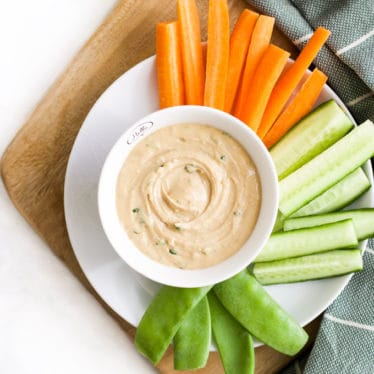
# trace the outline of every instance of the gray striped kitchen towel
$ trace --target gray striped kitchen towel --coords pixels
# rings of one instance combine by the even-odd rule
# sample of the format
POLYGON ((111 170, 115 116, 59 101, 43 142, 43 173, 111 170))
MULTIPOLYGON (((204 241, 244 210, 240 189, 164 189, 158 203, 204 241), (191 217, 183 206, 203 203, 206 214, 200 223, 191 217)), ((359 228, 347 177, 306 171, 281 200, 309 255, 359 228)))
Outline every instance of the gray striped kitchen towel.
MULTIPOLYGON (((302 48, 319 25, 332 31, 327 43, 313 63, 328 76, 328 83, 344 102, 358 123, 368 119, 374 120, 374 0, 248 0, 261 12, 275 17, 277 26, 292 40, 297 47, 302 48)), ((364 255, 364 270, 354 275, 348 285, 325 312, 317 338, 309 357, 296 361, 282 373, 287 374, 374 374, 374 240, 370 240, 364 255)))
POLYGON ((374 374, 374 240, 371 239, 364 253, 364 270, 354 275, 346 287, 338 297, 328 308, 324 314, 316 341, 310 355, 295 361, 281 373, 284 374, 374 374))

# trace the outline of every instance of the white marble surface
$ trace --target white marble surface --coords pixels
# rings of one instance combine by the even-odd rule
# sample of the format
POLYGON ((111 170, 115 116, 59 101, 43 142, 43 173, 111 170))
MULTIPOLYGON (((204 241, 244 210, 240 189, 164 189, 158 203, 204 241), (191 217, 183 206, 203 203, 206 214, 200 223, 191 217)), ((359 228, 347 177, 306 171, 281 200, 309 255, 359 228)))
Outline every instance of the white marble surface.
MULTIPOLYGON (((0 373, 5 374, 112 373, 151 373, 155 372, 136 352, 129 339, 93 298, 70 273, 32 230, 12 205, 0 181, 0 373)), ((45 92, 114 5, 116 0, 16 0, 0 0, 0 155, 6 147, 45 92)))

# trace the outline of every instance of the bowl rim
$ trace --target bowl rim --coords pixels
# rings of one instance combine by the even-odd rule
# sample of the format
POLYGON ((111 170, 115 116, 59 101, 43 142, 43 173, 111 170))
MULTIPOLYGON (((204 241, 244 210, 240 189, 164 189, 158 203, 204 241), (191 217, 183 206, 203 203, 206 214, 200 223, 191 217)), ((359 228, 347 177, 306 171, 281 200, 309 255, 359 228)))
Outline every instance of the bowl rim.
POLYGON ((268 151, 263 143, 254 131, 237 118, 225 112, 210 107, 191 105, 182 105, 159 110, 149 114, 139 120, 129 127, 117 140, 107 155, 99 176, 97 199, 100 221, 106 236, 115 251, 133 270, 154 281, 166 285, 178 287, 199 287, 211 285, 225 280, 238 273, 251 263, 266 243, 270 235, 277 215, 279 196, 278 180, 274 164, 268 151), (250 236, 241 248, 226 260, 210 267, 199 269, 181 269, 165 265, 153 260, 138 249, 128 236, 118 217, 115 200, 118 175, 128 155, 140 140, 161 128, 186 123, 193 123, 209 125, 227 132, 242 145, 249 155, 254 163, 258 172, 261 186, 261 205, 255 226, 250 236))

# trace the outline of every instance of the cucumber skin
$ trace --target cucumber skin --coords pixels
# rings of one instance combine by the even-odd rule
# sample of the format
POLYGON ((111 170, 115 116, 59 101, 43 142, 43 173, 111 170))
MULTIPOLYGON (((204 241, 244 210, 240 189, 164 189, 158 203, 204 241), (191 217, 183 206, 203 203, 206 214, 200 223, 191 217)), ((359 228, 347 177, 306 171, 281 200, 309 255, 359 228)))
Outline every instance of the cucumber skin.
POLYGON ((287 231, 277 232, 271 235, 267 243, 253 262, 265 262, 294 257, 298 257, 315 253, 323 252, 335 249, 346 248, 357 248, 358 242, 353 223, 349 218, 341 221, 318 226, 315 226, 302 229, 287 231), (321 244, 317 245, 318 238, 321 244))
MULTIPOLYGON (((353 172, 331 187, 326 191, 312 200, 286 219, 288 219, 313 215, 329 213, 346 207, 371 188, 371 184, 365 173, 360 167, 353 172)), ((277 232, 283 230, 285 218, 279 210, 272 232, 277 232)))
POLYGON ((286 219, 279 210, 278 211, 277 215, 276 220, 273 227, 272 233, 275 233, 283 230, 283 224, 285 219, 286 219))
POLYGON ((269 150, 272 157, 280 180, 284 178, 333 144, 347 133, 354 125, 352 122, 334 100, 329 100, 316 108, 302 119, 277 143, 269 150), (308 142, 304 141, 308 138, 308 142))
POLYGON ((341 209, 347 206, 368 190, 371 186, 371 183, 362 169, 358 168, 340 181, 318 196, 291 215, 290 218, 333 212, 333 211, 341 209))
POLYGON ((369 120, 367 120, 337 142, 291 174, 279 182, 280 194, 279 210, 287 217, 291 215, 307 203, 328 189, 354 170, 363 164, 374 155, 374 124, 369 120))
POLYGON ((354 225, 358 240, 363 240, 374 236, 374 208, 361 208, 363 209, 348 210, 323 214, 306 216, 304 217, 291 218, 287 219, 283 222, 283 230, 287 231, 319 225, 348 219, 352 219, 354 225))
POLYGON ((317 254, 261 263, 257 263, 253 265, 252 271, 257 280, 263 285, 280 284, 322 279, 334 277, 361 271, 363 267, 361 252, 359 249, 348 249, 344 250, 335 250, 317 254), (339 271, 337 271, 338 265, 328 264, 331 269, 323 269, 323 267, 327 268, 329 257, 331 262, 331 257, 340 257, 339 261, 350 259, 353 263, 347 264, 339 271), (314 262, 314 268, 307 272, 303 271, 303 265, 309 261, 314 262))

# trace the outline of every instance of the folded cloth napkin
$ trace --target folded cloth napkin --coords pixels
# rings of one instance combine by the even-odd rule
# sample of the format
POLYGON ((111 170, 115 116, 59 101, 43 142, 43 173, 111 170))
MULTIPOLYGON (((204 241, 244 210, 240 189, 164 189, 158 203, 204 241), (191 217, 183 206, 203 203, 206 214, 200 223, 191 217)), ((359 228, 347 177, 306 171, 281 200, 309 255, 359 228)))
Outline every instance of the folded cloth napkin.
POLYGON ((364 270, 354 275, 346 287, 338 297, 328 308, 324 314, 319 332, 310 355, 294 362, 281 373, 284 374, 370 374, 374 373, 374 246, 374 240, 371 239, 364 253, 364 270))
MULTIPOLYGON (((374 120, 374 0, 249 0, 261 12, 275 17, 277 25, 294 43, 297 47, 302 48, 318 26, 323 26, 332 32, 326 46, 320 52, 314 63, 321 70, 327 74, 329 84, 344 102, 358 123, 368 119, 374 120)), ((282 373, 327 374, 374 374, 374 240, 370 240, 364 255, 364 270, 354 275, 347 286, 329 308, 325 311, 317 338, 309 357, 296 361, 282 373)))

